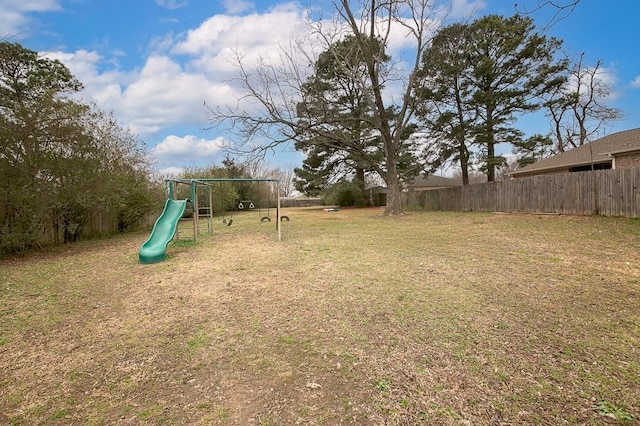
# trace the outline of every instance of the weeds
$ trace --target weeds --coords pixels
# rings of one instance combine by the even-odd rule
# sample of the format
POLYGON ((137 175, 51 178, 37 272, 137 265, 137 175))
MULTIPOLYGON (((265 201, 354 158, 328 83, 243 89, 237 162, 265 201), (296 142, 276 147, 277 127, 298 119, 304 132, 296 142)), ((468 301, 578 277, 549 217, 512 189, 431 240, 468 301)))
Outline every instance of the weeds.
POLYGON ((149 423, 160 424, 419 424, 486 424, 496 421, 512 424, 596 424, 603 421, 636 422, 640 413, 640 364, 636 351, 640 328, 638 281, 640 277, 638 221, 612 218, 465 213, 410 213, 399 219, 383 218, 380 210, 342 210, 329 216, 319 209, 298 209, 287 212, 292 221, 283 223, 283 241, 277 241, 272 227, 261 226, 255 215, 234 215, 234 226, 214 228, 214 234, 168 246, 169 261, 151 265, 138 265, 136 253, 147 235, 136 235, 69 246, 59 251, 0 261, 0 364, 6 366, 0 384, 0 421, 9 424, 79 423, 87 424, 149 423))
POLYGON ((624 409, 606 401, 602 401, 598 404, 597 409, 599 414, 605 416, 613 418, 619 421, 628 421, 630 422, 634 420, 634 416, 628 412, 624 409))
POLYGON ((387 391, 390 389, 391 385, 391 383, 387 380, 383 379, 376 382, 376 389, 380 390, 381 391, 387 391))

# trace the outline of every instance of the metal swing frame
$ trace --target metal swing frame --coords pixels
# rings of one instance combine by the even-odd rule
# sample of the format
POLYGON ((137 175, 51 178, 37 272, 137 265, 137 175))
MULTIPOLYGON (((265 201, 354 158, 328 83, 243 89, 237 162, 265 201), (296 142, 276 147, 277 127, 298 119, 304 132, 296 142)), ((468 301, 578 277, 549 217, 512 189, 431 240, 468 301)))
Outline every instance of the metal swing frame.
MULTIPOLYGON (((278 235, 278 240, 281 241, 282 237, 282 230, 280 224, 281 220, 289 220, 288 216, 280 216, 280 210, 281 206, 280 201, 280 180, 272 178, 200 178, 196 179, 164 179, 168 186, 168 197, 175 200, 175 184, 185 184, 190 185, 190 191, 194 212, 193 220, 194 222, 194 241, 199 231, 199 224, 198 201, 197 192, 199 187, 208 187, 210 202, 212 199, 212 182, 275 182, 276 186, 276 228, 278 235)), ((233 220, 233 209, 232 207, 231 217, 225 226, 230 226, 233 220)), ((223 224, 225 219, 223 217, 223 224)))
POLYGON ((260 221, 261 223, 266 222, 271 222, 270 213, 271 192, 271 188, 270 185, 268 189, 267 210, 267 216, 262 216, 261 209, 262 211, 261 205, 259 205, 259 213, 260 221))

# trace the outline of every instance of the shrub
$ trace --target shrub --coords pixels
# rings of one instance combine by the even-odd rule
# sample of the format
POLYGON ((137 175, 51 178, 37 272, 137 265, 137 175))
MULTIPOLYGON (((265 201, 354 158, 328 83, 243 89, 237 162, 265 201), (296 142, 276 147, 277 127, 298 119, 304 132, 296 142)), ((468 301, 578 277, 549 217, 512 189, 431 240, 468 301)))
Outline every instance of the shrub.
POLYGON ((325 192, 324 199, 324 203, 328 205, 337 205, 343 207, 355 206, 358 207, 363 207, 367 205, 367 201, 365 193, 361 187, 355 182, 342 181, 332 186, 325 192))

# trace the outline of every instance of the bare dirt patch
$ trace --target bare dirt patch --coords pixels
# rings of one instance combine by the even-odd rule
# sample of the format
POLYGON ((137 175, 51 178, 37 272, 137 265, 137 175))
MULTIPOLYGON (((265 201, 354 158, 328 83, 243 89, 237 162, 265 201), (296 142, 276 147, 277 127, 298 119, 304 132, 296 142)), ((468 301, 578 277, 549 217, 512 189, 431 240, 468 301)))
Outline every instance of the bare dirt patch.
POLYGON ((137 250, 147 236, 141 234, 73 245, 48 253, 0 261, 0 422, 10 424, 369 424, 594 424, 611 422, 632 423, 640 420, 640 222, 628 219, 471 213, 410 213, 399 219, 383 218, 380 210, 344 210, 329 214, 319 209, 293 209, 286 212, 292 221, 283 223, 283 241, 278 242, 273 226, 239 214, 231 228, 216 225, 214 236, 202 235, 197 243, 183 242, 169 246, 167 261, 152 265, 138 265, 137 250))

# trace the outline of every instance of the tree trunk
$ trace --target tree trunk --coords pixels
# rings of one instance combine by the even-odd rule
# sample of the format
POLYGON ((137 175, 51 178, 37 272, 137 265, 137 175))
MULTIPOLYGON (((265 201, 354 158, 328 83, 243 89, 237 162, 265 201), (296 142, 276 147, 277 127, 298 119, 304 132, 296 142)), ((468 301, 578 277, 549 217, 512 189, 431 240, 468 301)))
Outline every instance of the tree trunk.
POLYGON ((490 182, 495 181, 495 149, 493 141, 488 141, 487 144, 487 180, 490 182))
POLYGON ((456 133, 456 137, 458 141, 459 158, 462 176, 463 185, 469 185, 469 175, 468 170, 469 156, 469 152, 466 145, 466 141, 467 127, 463 108, 462 106, 463 102, 460 95, 459 83, 457 79, 454 81, 455 87, 455 91, 457 110, 457 117, 459 125, 456 133))
POLYGON ((362 191, 364 194, 365 188, 365 169, 361 167, 356 167, 356 175, 355 180, 358 186, 362 191))
POLYGON ((463 185, 469 185, 469 174, 468 169, 469 155, 464 140, 458 141, 459 147, 459 158, 461 170, 462 180, 463 185))
POLYGON ((386 175, 387 195, 387 205, 384 214, 391 216, 398 216, 403 215, 402 206, 400 182, 397 171, 397 163, 394 157, 388 155, 388 167, 386 175))
POLYGON ((495 141, 494 126, 493 113, 494 109, 493 105, 486 105, 486 127, 487 163, 487 178, 489 182, 495 181, 495 167, 496 163, 495 158, 495 141))
POLYGON ((461 165, 462 183, 464 185, 469 185, 468 161, 465 159, 461 158, 460 161, 461 165))

